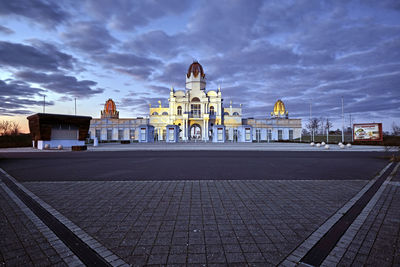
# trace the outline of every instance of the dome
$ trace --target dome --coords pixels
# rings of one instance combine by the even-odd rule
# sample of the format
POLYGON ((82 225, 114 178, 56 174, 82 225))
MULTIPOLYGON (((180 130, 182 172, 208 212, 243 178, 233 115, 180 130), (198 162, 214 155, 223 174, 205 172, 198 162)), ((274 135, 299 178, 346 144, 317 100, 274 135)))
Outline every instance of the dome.
POLYGON ((194 76, 196 79, 199 74, 200 74, 203 79, 205 76, 203 69, 200 63, 196 61, 194 61, 189 67, 187 74, 187 77, 188 79, 191 75, 192 72, 194 76))
POLYGON ((105 104, 104 106, 104 110, 102 111, 101 112, 101 118, 119 118, 119 113, 116 109, 116 106, 113 100, 112 99, 108 99, 105 104))
POLYGON ((112 113, 116 111, 116 106, 113 100, 112 99, 108 99, 105 104, 104 109, 105 112, 108 113, 112 113))
POLYGON ((286 111, 284 103, 280 100, 279 100, 275 103, 273 111, 271 114, 271 115, 276 116, 281 116, 287 114, 287 111, 286 111))

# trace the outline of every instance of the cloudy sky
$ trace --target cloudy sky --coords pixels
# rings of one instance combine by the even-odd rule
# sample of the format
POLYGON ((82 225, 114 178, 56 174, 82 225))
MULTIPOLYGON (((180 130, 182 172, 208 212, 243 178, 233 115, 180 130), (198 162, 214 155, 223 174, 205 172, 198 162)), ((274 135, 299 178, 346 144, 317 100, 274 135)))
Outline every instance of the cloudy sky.
POLYGON ((16 120, 26 129, 26 115, 42 111, 43 96, 46 96, 46 112, 53 113, 74 114, 74 99, 77 99, 78 114, 98 117, 107 98, 115 99, 121 117, 148 116, 148 103, 156 104, 159 99, 166 105, 171 85, 177 90, 184 89, 186 71, 195 58, 201 63, 206 73, 208 90, 214 90, 221 85, 225 106, 232 100, 234 105, 243 104, 244 116, 262 118, 269 115, 277 98, 283 100, 292 117, 303 118, 303 126, 309 117, 311 102, 313 116, 328 117, 340 128, 341 100, 343 96, 346 125, 351 115, 355 122, 383 122, 386 131, 394 121, 400 122, 400 4, 399 0, 322 1, 302 0, 254 1, 242 0, 218 1, 191 1, 173 0, 169 1, 93 0, 72 1, 15 0, 0 2, 0 119, 16 120))

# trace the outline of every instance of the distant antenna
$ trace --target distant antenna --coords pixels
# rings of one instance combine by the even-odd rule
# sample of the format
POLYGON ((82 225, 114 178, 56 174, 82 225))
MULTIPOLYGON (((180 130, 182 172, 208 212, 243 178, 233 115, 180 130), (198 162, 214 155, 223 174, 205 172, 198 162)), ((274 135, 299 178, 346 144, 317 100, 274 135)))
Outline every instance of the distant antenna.
POLYGON ((75 100, 75 117, 77 113, 76 112, 76 97, 75 100))
POLYGON ((45 97, 46 97, 44 94, 43 99, 43 113, 45 113, 45 97))

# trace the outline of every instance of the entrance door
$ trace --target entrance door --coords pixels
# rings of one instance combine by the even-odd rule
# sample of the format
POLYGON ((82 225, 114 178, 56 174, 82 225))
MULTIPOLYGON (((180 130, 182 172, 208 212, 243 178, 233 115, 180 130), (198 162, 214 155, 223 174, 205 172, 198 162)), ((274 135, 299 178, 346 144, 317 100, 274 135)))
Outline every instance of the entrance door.
POLYGON ((200 125, 196 124, 195 124, 191 126, 190 131, 190 136, 191 140, 201 140, 201 129, 200 125))

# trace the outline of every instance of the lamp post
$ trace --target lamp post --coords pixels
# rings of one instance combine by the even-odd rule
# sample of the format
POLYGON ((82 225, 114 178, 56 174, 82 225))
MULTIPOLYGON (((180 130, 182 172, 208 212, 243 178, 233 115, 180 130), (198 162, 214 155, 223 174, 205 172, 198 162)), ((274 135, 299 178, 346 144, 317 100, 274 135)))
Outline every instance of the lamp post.
POLYGON ((44 94, 43 99, 43 113, 45 113, 45 97, 46 97, 44 94))
POLYGON ((341 99, 342 103, 342 143, 344 143, 344 100, 343 95, 341 99))

